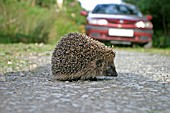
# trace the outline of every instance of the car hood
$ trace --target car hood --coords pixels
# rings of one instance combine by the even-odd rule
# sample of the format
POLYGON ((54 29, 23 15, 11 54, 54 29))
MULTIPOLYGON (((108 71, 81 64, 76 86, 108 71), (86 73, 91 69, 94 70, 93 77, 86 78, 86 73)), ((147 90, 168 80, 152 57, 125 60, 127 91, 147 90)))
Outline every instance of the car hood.
POLYGON ((95 14, 89 13, 88 17, 86 18, 89 19, 93 19, 91 18, 100 19, 104 19, 108 20, 112 19, 121 20, 119 19, 123 20, 136 21, 149 21, 144 17, 143 16, 141 17, 133 15, 115 15, 101 14, 95 14))

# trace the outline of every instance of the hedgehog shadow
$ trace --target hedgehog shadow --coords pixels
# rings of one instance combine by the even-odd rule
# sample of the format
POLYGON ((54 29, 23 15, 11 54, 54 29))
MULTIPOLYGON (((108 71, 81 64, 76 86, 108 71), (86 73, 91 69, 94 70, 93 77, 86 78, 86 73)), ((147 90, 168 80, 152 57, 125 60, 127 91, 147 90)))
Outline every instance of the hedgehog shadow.
POLYGON ((7 80, 19 80, 24 79, 24 80, 28 78, 29 79, 33 79, 35 78, 39 80, 43 80, 50 81, 55 83, 56 82, 67 82, 65 81, 72 82, 83 82, 85 81, 92 82, 96 81, 94 82, 110 81, 117 81, 117 83, 122 82, 128 81, 132 79, 136 79, 136 81, 139 80, 138 82, 142 81, 146 81, 147 79, 147 81, 151 80, 152 81, 156 81, 149 78, 145 77, 144 76, 139 74, 129 73, 118 72, 118 76, 117 77, 107 76, 96 76, 98 77, 93 79, 89 79, 81 80, 77 79, 73 80, 75 79, 68 81, 70 80, 63 81, 54 79, 54 75, 53 77, 51 69, 51 64, 46 64, 41 66, 40 66, 32 70, 25 71, 11 72, 5 73, 6 76, 5 76, 7 80))
POLYGON ((32 84, 32 82, 39 82, 43 83, 44 82, 48 84, 49 83, 50 85, 54 85, 59 83, 63 83, 64 84, 68 82, 73 83, 73 82, 78 84, 81 83, 83 83, 82 84, 86 82, 89 83, 89 82, 94 83, 92 82, 101 83, 105 83, 107 82, 113 84, 122 85, 120 86, 125 85, 129 87, 140 87, 140 82, 142 83, 144 82, 150 86, 152 86, 154 82, 155 83, 158 85, 161 85, 158 81, 151 78, 145 76, 141 74, 132 73, 118 72, 118 76, 117 77, 103 76, 97 76, 97 79, 93 79, 79 80, 63 81, 54 79, 53 75, 52 74, 51 68, 51 64, 46 64, 42 66, 40 66, 32 70, 26 71, 11 72, 5 73, 5 76, 3 75, 5 77, 6 81, 7 82, 11 82, 16 81, 16 83, 23 82, 23 81, 28 83, 32 84))
MULTIPOLYGON (((103 76, 99 76, 95 78, 93 78, 83 79, 83 80, 80 78, 69 80, 63 80, 64 83, 64 81, 75 82, 80 82, 87 81, 91 82, 96 81, 94 82, 107 81, 112 80, 118 77, 109 77, 103 76)), ((63 81, 61 80, 52 80, 55 81, 63 81)))
POLYGON ((97 81, 95 82, 106 81, 112 80, 118 77, 106 76, 97 76, 96 78, 92 78, 81 80, 80 78, 69 80, 61 81, 63 80, 58 80, 54 79, 54 75, 53 77, 51 69, 51 64, 44 64, 46 65, 39 66, 36 68, 31 70, 25 71, 8 72, 3 75, 6 75, 6 78, 12 80, 16 79, 16 80, 20 78, 20 77, 23 78, 25 77, 28 78, 34 77, 39 78, 43 78, 48 80, 49 81, 55 82, 59 81, 66 82, 66 81, 73 82, 79 82, 88 81, 90 82, 97 81))

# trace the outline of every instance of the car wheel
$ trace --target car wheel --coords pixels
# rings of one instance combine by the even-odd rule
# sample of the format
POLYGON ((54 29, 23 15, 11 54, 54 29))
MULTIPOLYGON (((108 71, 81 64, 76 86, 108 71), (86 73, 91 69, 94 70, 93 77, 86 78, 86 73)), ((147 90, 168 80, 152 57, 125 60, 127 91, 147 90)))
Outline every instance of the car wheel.
POLYGON ((152 42, 153 41, 149 42, 143 45, 144 48, 147 49, 151 48, 152 46, 152 42))
POLYGON ((132 43, 131 46, 133 48, 137 48, 141 46, 140 44, 136 43, 132 43))
POLYGON ((108 46, 112 47, 113 45, 108 41, 100 41, 103 43, 107 46, 108 46))

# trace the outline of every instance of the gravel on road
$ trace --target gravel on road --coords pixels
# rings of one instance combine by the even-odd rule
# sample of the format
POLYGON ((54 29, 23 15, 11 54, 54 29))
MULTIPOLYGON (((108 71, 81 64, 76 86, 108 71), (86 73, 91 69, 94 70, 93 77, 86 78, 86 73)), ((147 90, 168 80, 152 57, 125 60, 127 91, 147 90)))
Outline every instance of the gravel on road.
POLYGON ((6 75, 0 74, 0 113, 64 113, 170 113, 170 56, 163 56, 155 54, 133 52, 123 51, 116 51, 116 57, 115 62, 117 70, 119 76, 114 78, 110 77, 99 77, 97 81, 83 81, 71 82, 65 81, 65 82, 53 80, 50 66, 51 56, 35 56, 31 56, 24 59, 31 60, 34 64, 32 70, 25 70, 17 72, 6 73, 6 75))

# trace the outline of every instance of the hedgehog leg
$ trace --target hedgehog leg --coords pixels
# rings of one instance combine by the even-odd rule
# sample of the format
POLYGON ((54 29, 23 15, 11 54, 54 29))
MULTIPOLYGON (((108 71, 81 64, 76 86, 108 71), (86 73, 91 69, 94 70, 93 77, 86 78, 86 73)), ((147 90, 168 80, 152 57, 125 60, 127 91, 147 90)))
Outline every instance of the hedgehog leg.
POLYGON ((97 81, 97 78, 96 77, 92 77, 92 78, 85 79, 88 80, 93 81, 97 81))
POLYGON ((72 81, 77 81, 81 79, 81 77, 78 77, 70 79, 67 81, 74 82, 72 81))
POLYGON ((95 76, 93 73, 92 69, 87 69, 83 71, 81 78, 83 80, 88 80, 94 78, 95 76))
POLYGON ((70 79, 70 77, 69 76, 65 74, 57 73, 58 74, 54 74, 54 79, 62 81, 69 81, 70 79))

